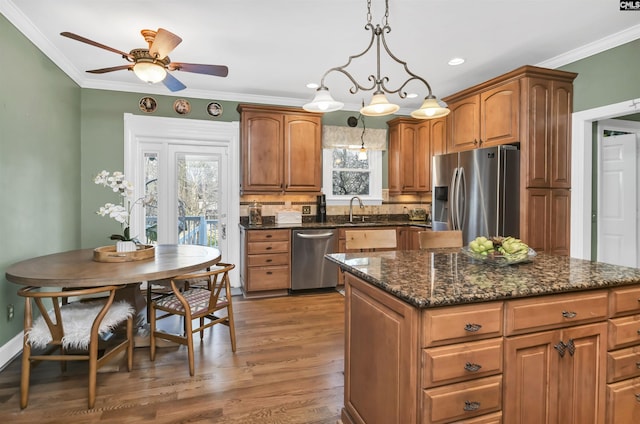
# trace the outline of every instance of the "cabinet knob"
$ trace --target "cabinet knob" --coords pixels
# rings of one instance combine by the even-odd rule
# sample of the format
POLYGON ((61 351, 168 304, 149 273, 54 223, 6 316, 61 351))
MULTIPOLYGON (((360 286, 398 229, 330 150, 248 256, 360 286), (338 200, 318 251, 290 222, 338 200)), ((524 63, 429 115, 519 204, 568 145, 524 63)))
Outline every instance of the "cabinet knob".
POLYGON ((478 145, 479 144, 478 140, 474 139, 473 143, 474 145, 478 145))
POLYGON ((266 274, 268 275, 272 275, 272 271, 267 271, 266 274))
POLYGON ((478 324, 471 323, 467 323, 464 328, 465 331, 470 332, 475 332, 479 331, 482 327, 482 325, 478 324))
POLYGON ((636 399, 639 403, 640 401, 640 393, 636 393, 635 396, 636 399))
POLYGON ((272 259, 267 259, 265 262, 269 263, 272 262, 272 259))
POLYGON ((568 311, 562 311, 562 315, 564 318, 571 319, 576 317, 577 315, 577 313, 576 312, 568 311))
POLYGON ((481 405, 481 403, 480 402, 472 401, 465 401, 464 410, 465 411, 475 411, 479 409, 481 405))
POLYGON ((471 372, 476 372, 481 369, 481 365, 473 363, 467 362, 464 367, 465 370, 471 372))

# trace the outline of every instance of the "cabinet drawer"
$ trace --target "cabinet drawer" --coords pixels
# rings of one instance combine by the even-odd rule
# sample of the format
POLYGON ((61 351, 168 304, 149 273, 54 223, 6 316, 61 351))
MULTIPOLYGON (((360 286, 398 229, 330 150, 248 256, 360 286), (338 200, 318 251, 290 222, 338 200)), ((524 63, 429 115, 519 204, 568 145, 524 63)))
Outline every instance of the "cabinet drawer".
POLYGON ((627 424, 640 422, 640 378, 636 378, 613 384, 607 386, 607 397, 606 424, 627 424))
POLYGON ((248 242, 277 241, 289 241, 290 230, 254 230, 252 231, 247 231, 247 238, 248 242))
POLYGON ((501 410, 502 404, 502 376, 494 376, 462 383, 453 384, 433 389, 423 390, 422 423, 431 424, 447 423, 457 420, 462 420, 501 410))
POLYGON ((553 328, 564 327, 606 318, 608 311, 608 294, 605 290, 596 292, 548 296, 537 298, 509 301, 506 307, 506 335, 510 335, 553 328))
POLYGON ((502 412, 497 412, 491 414, 473 418, 467 420, 457 421, 456 424, 502 424, 502 412))
POLYGON ((269 290, 286 289, 290 288, 290 271, 289 266, 274 266, 272 267, 253 267, 248 269, 248 274, 247 291, 256 291, 269 290))
POLYGON ((628 348, 614 351, 607 354, 607 382, 611 383, 634 377, 640 377, 640 345, 628 348))
POLYGON ((635 287, 633 288, 620 288, 611 290, 609 305, 609 312, 611 317, 619 316, 621 315, 636 314, 640 313, 640 287, 635 287))
POLYGON ((635 344, 640 344, 640 315, 633 316, 611 319, 609 321, 608 349, 611 350, 626 346, 629 346, 635 344))
POLYGON ((247 253, 250 255, 254 254, 275 253, 289 252, 289 241, 268 241, 266 242, 254 242, 248 243, 247 248, 247 253))
POLYGON ((423 347, 428 347, 458 342, 469 341, 494 337, 502 335, 503 302, 450 307, 423 310, 422 339, 423 347))
POLYGON ((247 258, 247 263, 248 267, 261 266, 288 265, 290 262, 289 253, 276 253, 272 254, 267 254, 249 255, 247 258))
POLYGON ((423 349, 423 372, 422 383, 425 388, 488 376, 502 372, 503 343, 501 338, 465 343, 428 349, 423 349))

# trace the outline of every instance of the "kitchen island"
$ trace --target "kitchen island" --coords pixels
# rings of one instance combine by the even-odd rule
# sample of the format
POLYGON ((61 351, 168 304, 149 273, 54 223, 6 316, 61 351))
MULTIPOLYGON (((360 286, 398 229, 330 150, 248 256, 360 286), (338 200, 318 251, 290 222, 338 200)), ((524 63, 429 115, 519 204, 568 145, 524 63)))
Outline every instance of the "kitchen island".
POLYGON ((346 305, 345 326, 345 403, 341 419, 346 424, 477 423, 539 423, 546 422, 626 424, 640 421, 640 270, 552 255, 540 254, 530 263, 499 267, 474 260, 456 250, 438 252, 412 251, 336 254, 328 255, 327 259, 338 264, 345 273, 346 305))

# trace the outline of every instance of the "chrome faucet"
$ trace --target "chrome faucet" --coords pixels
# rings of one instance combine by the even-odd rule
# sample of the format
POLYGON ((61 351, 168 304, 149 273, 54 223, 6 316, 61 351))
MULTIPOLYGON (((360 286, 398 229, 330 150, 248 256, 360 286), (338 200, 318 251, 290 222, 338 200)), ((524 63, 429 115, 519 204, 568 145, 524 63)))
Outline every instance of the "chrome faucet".
POLYGON ((362 210, 364 207, 364 205, 361 199, 357 196, 353 196, 350 200, 349 207, 349 222, 352 223, 353 221, 353 200, 356 199, 357 199, 359 203, 359 206, 362 210))

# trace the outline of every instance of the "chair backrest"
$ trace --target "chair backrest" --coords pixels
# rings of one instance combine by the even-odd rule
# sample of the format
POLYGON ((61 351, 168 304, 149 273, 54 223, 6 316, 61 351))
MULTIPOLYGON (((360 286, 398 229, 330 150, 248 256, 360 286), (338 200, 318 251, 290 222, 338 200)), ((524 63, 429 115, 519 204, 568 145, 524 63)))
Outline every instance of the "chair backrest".
POLYGON ((463 246, 462 231, 454 230, 450 230, 446 231, 422 231, 418 233, 420 250, 421 249, 454 248, 463 246))
POLYGON ((396 229, 372 229, 370 230, 361 230, 345 231, 345 235, 346 249, 351 250, 389 249, 397 249, 396 229))
POLYGON ((209 304, 209 308, 215 308, 222 296, 228 300, 231 296, 229 275, 229 271, 235 268, 234 264, 223 263, 219 262, 207 271, 185 274, 176 277, 171 280, 171 284, 175 294, 178 298, 182 297, 179 289, 180 283, 186 283, 186 287, 194 286, 200 284, 206 284, 206 288, 210 291, 209 304))

